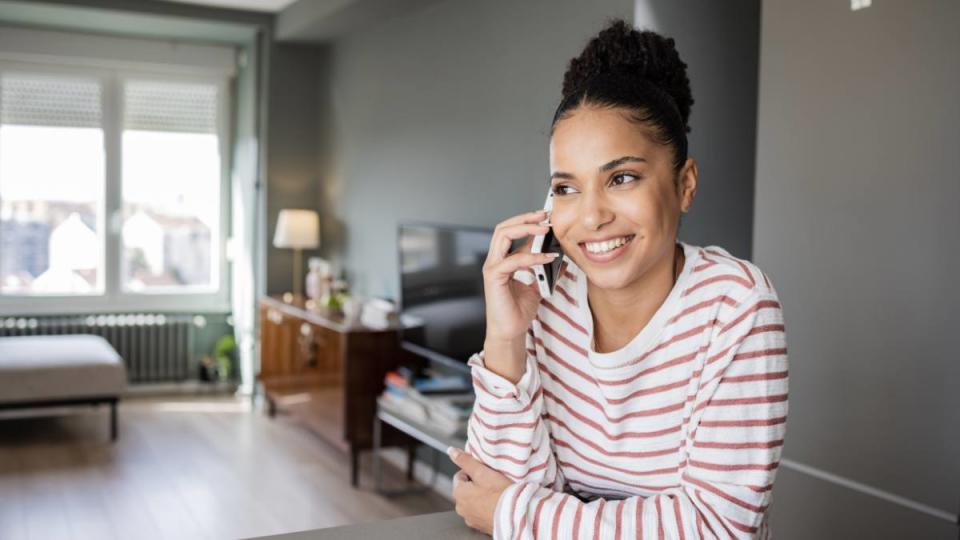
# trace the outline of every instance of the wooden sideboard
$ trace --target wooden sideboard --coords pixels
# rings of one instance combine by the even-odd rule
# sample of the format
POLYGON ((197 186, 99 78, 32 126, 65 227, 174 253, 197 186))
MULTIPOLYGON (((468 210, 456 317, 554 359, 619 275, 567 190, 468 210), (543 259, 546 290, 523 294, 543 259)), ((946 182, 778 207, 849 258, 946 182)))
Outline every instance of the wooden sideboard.
MULTIPOLYGON (((400 348, 399 328, 375 329, 346 322, 342 316, 325 314, 305 307, 303 300, 298 297, 289 303, 273 296, 262 298, 259 303, 260 331, 260 363, 258 377, 265 395, 270 416, 275 415, 278 409, 291 414, 330 443, 349 453, 351 462, 351 482, 356 487, 358 478, 358 456, 360 451, 372 448, 372 431, 376 410, 376 399, 383 391, 385 374, 399 364, 417 362, 400 348)), ((412 458, 412 448, 408 446, 408 456, 412 458)))

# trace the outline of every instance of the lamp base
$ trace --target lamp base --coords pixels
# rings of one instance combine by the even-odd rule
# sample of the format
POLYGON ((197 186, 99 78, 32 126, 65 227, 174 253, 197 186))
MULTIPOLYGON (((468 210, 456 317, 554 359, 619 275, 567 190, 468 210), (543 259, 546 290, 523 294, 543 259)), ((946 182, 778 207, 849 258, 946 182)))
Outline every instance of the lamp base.
POLYGON ((298 248, 294 248, 293 259, 293 287, 292 285, 293 296, 295 299, 302 298, 303 281, 302 268, 302 250, 298 248))

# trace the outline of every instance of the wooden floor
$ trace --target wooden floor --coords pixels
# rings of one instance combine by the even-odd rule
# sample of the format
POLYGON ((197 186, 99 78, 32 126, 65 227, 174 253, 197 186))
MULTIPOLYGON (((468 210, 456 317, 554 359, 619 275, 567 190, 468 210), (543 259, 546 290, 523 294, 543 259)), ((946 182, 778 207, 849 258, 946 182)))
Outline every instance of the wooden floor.
MULTIPOLYGON (((362 461, 361 488, 353 489, 349 483, 349 459, 285 416, 270 419, 258 411, 250 411, 249 399, 138 399, 121 402, 119 418, 119 441, 109 443, 107 409, 82 408, 70 416, 0 419, 0 538, 42 540, 71 539, 201 539, 240 538, 390 518, 452 509, 452 503, 433 493, 386 498, 372 493, 369 458, 362 461)), ((403 475, 387 466, 394 483, 403 475)))

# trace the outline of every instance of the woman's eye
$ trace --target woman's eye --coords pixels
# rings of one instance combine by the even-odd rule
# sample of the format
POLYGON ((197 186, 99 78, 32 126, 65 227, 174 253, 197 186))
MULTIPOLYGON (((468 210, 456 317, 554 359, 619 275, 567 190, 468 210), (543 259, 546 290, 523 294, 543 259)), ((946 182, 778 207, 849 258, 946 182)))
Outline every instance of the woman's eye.
POLYGON ((575 188, 571 187, 570 185, 559 184, 552 187, 554 195, 561 196, 576 192, 575 188))
POLYGON ((626 173, 615 174, 611 179, 610 184, 615 186, 624 184, 636 181, 641 178, 637 175, 626 173))

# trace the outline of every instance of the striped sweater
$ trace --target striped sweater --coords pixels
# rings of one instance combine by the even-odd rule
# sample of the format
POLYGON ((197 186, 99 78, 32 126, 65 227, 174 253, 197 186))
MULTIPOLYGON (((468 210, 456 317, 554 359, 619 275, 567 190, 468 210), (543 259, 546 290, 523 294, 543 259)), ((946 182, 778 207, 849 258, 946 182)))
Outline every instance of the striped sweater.
POLYGON ((781 307, 769 279, 755 266, 717 247, 702 248, 681 243, 687 259, 674 287, 645 328, 626 347, 611 353, 595 353, 590 347, 593 324, 587 300, 587 279, 581 270, 568 259, 551 299, 543 301, 527 335, 527 365, 521 380, 515 385, 484 367, 482 351, 470 359, 477 399, 468 427, 467 451, 514 482, 501 496, 494 517, 494 538, 768 538, 767 510, 784 439, 788 402, 787 356, 781 307))

